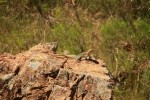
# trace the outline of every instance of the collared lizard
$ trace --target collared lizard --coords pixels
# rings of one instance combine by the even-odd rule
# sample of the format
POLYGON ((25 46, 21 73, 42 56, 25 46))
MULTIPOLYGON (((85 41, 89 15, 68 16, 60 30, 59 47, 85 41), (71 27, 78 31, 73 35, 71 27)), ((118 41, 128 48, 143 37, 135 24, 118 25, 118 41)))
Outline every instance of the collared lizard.
POLYGON ((56 57, 61 57, 72 58, 76 60, 76 61, 87 60, 92 61, 96 63, 98 63, 98 62, 95 57, 94 57, 92 53, 93 53, 93 49, 89 49, 88 51, 80 53, 81 54, 75 55, 59 55, 56 57))
POLYGON ((84 60, 85 59, 86 60, 93 59, 93 54, 92 56, 93 50, 94 49, 89 49, 88 51, 80 53, 81 54, 76 55, 75 59, 78 61, 84 60))

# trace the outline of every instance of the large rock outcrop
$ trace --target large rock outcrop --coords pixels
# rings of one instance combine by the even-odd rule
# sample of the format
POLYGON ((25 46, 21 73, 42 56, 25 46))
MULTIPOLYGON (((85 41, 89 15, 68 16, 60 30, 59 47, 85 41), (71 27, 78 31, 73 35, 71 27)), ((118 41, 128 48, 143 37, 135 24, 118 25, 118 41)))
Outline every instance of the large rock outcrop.
POLYGON ((111 99, 112 91, 110 87, 109 89, 110 81, 109 83, 110 78, 108 75, 108 71, 106 67, 104 67, 104 64, 102 60, 97 60, 98 63, 91 61, 86 60, 78 61, 72 58, 68 58, 55 53, 44 46, 46 44, 40 44, 33 47, 28 51, 16 55, 4 54, 0 55, 0 100, 35 100, 109 100, 111 99))

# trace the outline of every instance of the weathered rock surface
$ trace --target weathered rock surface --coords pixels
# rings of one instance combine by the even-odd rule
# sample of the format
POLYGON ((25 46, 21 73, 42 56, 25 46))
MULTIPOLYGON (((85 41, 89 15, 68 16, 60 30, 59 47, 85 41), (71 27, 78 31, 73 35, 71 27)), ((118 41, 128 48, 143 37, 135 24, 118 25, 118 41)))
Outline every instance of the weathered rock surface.
POLYGON ((102 67, 104 66, 104 64, 102 60, 98 60, 97 59, 98 63, 93 63, 95 62, 85 60, 77 62, 76 60, 71 58, 67 58, 64 56, 59 56, 59 54, 57 54, 51 51, 45 46, 41 44, 38 45, 33 47, 29 50, 29 51, 18 54, 14 56, 9 54, 6 54, 0 55, 0 100, 55 100, 110 100, 112 94, 112 90, 108 86, 112 83, 109 83, 110 77, 107 75, 108 71, 106 67, 102 67))

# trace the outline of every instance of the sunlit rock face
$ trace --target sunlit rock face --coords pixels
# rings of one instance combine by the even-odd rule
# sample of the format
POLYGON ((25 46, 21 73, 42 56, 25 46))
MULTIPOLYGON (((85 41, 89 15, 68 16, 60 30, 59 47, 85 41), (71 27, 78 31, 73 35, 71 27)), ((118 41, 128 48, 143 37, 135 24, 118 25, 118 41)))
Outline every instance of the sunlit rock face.
POLYGON ((47 48, 46 48, 45 44, 40 44, 31 48, 29 51, 23 52, 14 56, 13 55, 7 54, 0 55, 0 95, 1 93, 0 98, 2 100, 7 99, 36 100, 111 100, 112 90, 109 86, 111 83, 109 82, 110 78, 108 75, 108 71, 106 67, 103 67, 104 65, 103 61, 98 59, 97 61, 98 63, 93 62, 88 60, 76 61, 76 59, 70 58, 65 57, 67 56, 60 55, 56 53, 51 51, 47 48))

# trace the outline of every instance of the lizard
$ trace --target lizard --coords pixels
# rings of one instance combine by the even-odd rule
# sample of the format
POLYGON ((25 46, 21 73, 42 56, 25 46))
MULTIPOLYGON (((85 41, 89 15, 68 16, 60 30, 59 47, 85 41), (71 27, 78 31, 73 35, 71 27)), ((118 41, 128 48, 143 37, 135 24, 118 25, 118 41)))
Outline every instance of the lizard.
POLYGON ((93 49, 89 49, 88 51, 80 53, 81 54, 76 55, 75 59, 78 61, 81 61, 82 59, 89 60, 87 59, 92 59, 92 57, 93 49))
POLYGON ((93 53, 93 49, 89 49, 88 51, 80 53, 81 54, 75 55, 57 55, 61 57, 62 56, 66 57, 67 58, 72 58, 76 60, 76 61, 87 60, 94 61, 92 62, 98 63, 98 62, 95 57, 94 57, 92 53, 93 53))

